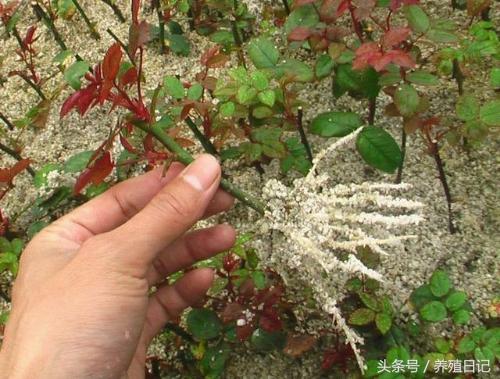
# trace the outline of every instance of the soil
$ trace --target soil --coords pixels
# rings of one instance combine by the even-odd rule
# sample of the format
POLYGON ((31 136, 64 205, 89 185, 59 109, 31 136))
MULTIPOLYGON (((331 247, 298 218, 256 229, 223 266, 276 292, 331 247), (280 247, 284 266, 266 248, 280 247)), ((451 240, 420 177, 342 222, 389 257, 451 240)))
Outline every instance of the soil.
MULTIPOLYGON (((413 186, 404 197, 425 203, 425 221, 409 232, 418 236, 415 240, 408 241, 404 247, 392 249, 390 255, 383 258, 380 271, 385 277, 384 287, 393 295, 396 307, 402 310, 401 319, 413 318, 406 301, 412 290, 427 280, 436 268, 444 268, 449 272, 456 287, 466 291, 475 310, 471 326, 477 325, 492 317, 489 309, 493 298, 499 294, 500 199, 498 190, 500 167, 498 135, 492 134, 479 148, 467 152, 447 147, 442 152, 453 197, 453 213, 458 233, 450 234, 447 229, 447 211, 442 188, 432 158, 426 154, 422 140, 414 134, 409 137, 403 181, 413 186)), ((61 94, 53 101, 47 125, 40 129, 28 128, 21 135, 22 155, 32 159, 36 169, 47 163, 62 162, 77 152, 96 148, 107 135, 109 125, 114 124, 117 115, 95 108, 82 119, 74 112, 61 121, 58 115, 62 102, 73 92, 63 87, 61 94)), ((309 354, 297 360, 280 354, 259 355, 242 346, 229 362, 226 378, 319 378, 321 354, 309 354)), ((113 41, 105 30, 110 27, 123 41, 127 39, 128 23, 121 24, 103 2, 95 1, 90 7, 82 1, 91 19, 97 22, 97 28, 103 38, 99 41, 92 40, 82 19, 77 15, 70 21, 57 20, 56 25, 72 50, 90 62, 98 62, 113 41)), ((146 89, 153 90, 166 74, 180 75, 189 80, 200 70, 199 57, 209 44, 206 38, 187 32, 191 43, 190 57, 179 57, 172 54, 160 55, 155 48, 147 49, 145 64, 146 89)), ((366 114, 366 104, 344 97, 334 102, 328 80, 318 85, 306 86, 299 94, 305 105, 305 125, 318 113, 333 110, 351 110, 366 114)), ((327 167, 330 176, 340 183, 372 181, 394 181, 394 176, 380 174, 366 167, 352 147, 346 147, 327 167)), ((242 232, 250 231, 256 233, 253 243, 263 257, 282 253, 274 247, 271 232, 262 233, 257 214, 237 204, 234 209, 224 215, 200 224, 205 225, 216 222, 229 222, 242 232)), ((19 119, 40 99, 20 78, 10 77, 0 90, 0 110, 11 120, 19 119)), ((290 184, 294 176, 283 178, 276 163, 266 166, 263 176, 256 175, 254 170, 232 162, 225 169, 234 182, 257 196, 268 179, 277 177, 290 184)), ((38 193, 25 173, 16 178, 16 186, 2 201, 1 208, 12 218, 35 200, 38 193)), ((52 60, 59 50, 52 37, 41 25, 39 31, 37 64, 43 77, 56 73, 57 69, 52 60)), ((426 90, 432 101, 432 110, 441 115, 453 114, 457 93, 454 82, 442 80, 438 89, 426 90)), ((0 71, 3 76, 19 64, 13 52, 17 47, 15 39, 0 40, 0 71)), ((475 82, 466 82, 466 89, 484 99, 496 96, 488 87, 487 70, 475 74, 475 82)), ((463 14, 453 13, 439 1, 426 1, 433 15, 463 21, 463 14)), ((379 105, 378 124, 398 137, 400 131, 399 121, 382 116, 384 98, 379 105)), ((62 79, 59 74, 43 86, 47 95, 61 86, 62 79)), ((16 226, 23 229, 33 221, 28 211, 17 219, 16 226)), ((332 141, 311 137, 311 143, 316 153, 332 141)), ((35 21, 32 14, 26 11, 20 24, 21 30, 35 21)), ((322 323, 301 326, 307 330, 314 330, 330 322, 326 320, 322 323)), ((14 161, 2 154, 0 158, 0 168, 14 161)), ((300 291, 301 283, 291 280, 290 291, 300 291)), ((256 11, 264 2, 248 0, 256 11)), ((435 331, 446 336, 447 324, 435 331)), ((54 178, 54 185, 69 178, 54 178)), ((498 16, 498 9, 494 9, 493 16, 498 16)))

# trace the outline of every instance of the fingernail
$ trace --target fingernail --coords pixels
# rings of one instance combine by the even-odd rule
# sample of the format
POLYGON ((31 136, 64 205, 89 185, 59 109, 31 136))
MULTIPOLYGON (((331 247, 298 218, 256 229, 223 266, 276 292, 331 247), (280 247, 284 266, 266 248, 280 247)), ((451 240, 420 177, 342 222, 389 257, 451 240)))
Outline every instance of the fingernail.
POLYGON ((185 181, 198 191, 204 191, 210 188, 219 175, 220 167, 216 158, 209 154, 204 154, 200 156, 185 169, 181 176, 185 181))

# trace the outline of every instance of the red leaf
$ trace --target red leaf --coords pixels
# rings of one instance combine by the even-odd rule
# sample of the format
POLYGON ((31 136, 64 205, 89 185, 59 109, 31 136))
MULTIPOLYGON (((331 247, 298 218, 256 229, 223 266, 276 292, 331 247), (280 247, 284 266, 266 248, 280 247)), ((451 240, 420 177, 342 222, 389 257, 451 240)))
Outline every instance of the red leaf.
POLYGON ((134 56, 139 48, 145 45, 149 41, 150 37, 150 25, 145 21, 141 21, 141 24, 131 24, 129 31, 129 44, 128 48, 131 55, 134 56))
POLYGON ((32 44, 34 41, 34 34, 36 30, 36 26, 31 26, 27 31, 26 35, 23 41, 23 44, 26 46, 32 44))
POLYGON ((134 24, 138 24, 138 17, 140 6, 140 0, 132 0, 132 19, 134 24))
POLYGON ((293 4, 293 7, 296 8, 309 4, 313 3, 316 0, 295 0, 293 4))
POLYGON ((284 349, 284 353, 291 356, 295 358, 302 356, 306 352, 312 349, 316 342, 316 338, 312 336, 308 335, 301 335, 297 336, 288 336, 287 343, 284 349))
POLYGON ((411 56, 407 52, 400 50, 391 50, 384 54, 383 60, 374 65, 375 70, 382 71, 389 63, 393 63, 401 67, 406 68, 414 68, 416 65, 411 56))
POLYGON ((126 71, 120 78, 120 84, 123 88, 124 87, 131 84, 136 82, 138 77, 137 69, 134 67, 132 67, 126 71))
POLYGON ((419 0, 391 0, 390 10, 395 11, 398 9, 403 5, 407 5, 418 4, 419 2, 419 0))
POLYGON ((5 183, 9 186, 17 175, 28 167, 30 163, 30 159, 22 159, 14 164, 12 167, 8 168, 0 168, 0 183, 5 183))
POLYGON ((293 29, 288 36, 288 40, 291 41, 303 41, 310 37, 313 32, 311 29, 304 27, 298 27, 294 29, 293 29))
POLYGON ((221 317, 223 322, 226 323, 237 320, 241 316, 244 309, 243 306, 235 302, 230 302, 232 303, 227 303, 223 311, 222 312, 221 317))
POLYGON ((250 323, 245 324, 245 325, 236 327, 236 333, 239 341, 243 342, 249 338, 253 332, 254 328, 252 324, 250 323))
POLYGON ((337 9, 336 15, 338 17, 336 18, 340 17, 349 9, 351 1, 349 0, 342 0, 337 9))
POLYGON ((111 160, 111 155, 109 151, 105 151, 103 155, 92 164, 92 166, 84 170, 80 175, 75 183, 74 192, 76 194, 80 193, 84 187, 90 183, 97 185, 103 182, 106 177, 112 172, 114 166, 111 160))
POLYGON ((272 332, 281 330, 283 326, 282 322, 276 309, 271 307, 266 307, 263 311, 259 319, 259 324, 261 328, 268 332, 272 332))
POLYGON ((383 47, 386 48, 391 48, 398 45, 407 39, 411 32, 411 28, 393 28, 395 29, 388 30, 383 37, 382 42, 383 47))
POLYGON ((124 136, 120 134, 119 138, 122 145, 128 152, 135 154, 137 153, 137 151, 124 136))
POLYGON ((382 58, 383 54, 380 50, 379 45, 373 42, 368 43, 364 43, 357 49, 356 53, 356 57, 353 63, 353 69, 358 70, 364 69, 369 65, 373 66, 376 62, 382 58))
POLYGON ((118 43, 114 43, 108 50, 106 54, 102 63, 102 70, 103 76, 105 80, 113 81, 116 77, 119 71, 121 61, 123 53, 122 52, 121 47, 118 43))

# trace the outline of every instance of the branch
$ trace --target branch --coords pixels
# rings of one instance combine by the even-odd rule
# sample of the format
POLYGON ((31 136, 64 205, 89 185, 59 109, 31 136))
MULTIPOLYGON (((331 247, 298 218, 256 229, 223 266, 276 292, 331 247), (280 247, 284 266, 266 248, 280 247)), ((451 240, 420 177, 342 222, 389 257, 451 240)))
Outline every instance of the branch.
POLYGON ((93 24, 90 20, 81 6, 78 1, 79 0, 72 0, 73 3, 80 14, 84 20, 84 21, 89 29, 93 38, 97 40, 100 40, 100 35, 93 24))
POLYGON ((8 129, 12 131, 13 129, 14 131, 15 127, 5 115, 1 112, 0 113, 0 118, 6 125, 8 129))
POLYGON ((307 153, 308 159, 312 164, 313 162, 313 157, 312 150, 310 145, 303 127, 303 108, 299 106, 298 111, 297 122, 297 126, 301 139, 302 144, 304 145, 307 153))
POLYGON ((189 117, 188 116, 185 120, 186 123, 196 137, 202 145, 206 152, 213 155, 219 155, 218 151, 217 150, 210 140, 200 131, 194 121, 189 117))
POLYGON ((123 14, 116 4, 113 1, 109 0, 101 0, 110 7, 111 7, 114 13, 119 20, 122 23, 126 21, 126 20, 123 14))
MULTIPOLYGON (((157 125, 150 126, 143 122, 137 121, 132 124, 145 132, 152 135, 170 151, 176 155, 176 159, 187 166, 194 161, 193 157, 176 142, 157 125)), ((255 210, 262 215, 265 213, 265 206, 257 199, 246 193, 224 178, 222 178, 220 184, 221 187, 227 192, 239 200, 244 204, 255 210)))

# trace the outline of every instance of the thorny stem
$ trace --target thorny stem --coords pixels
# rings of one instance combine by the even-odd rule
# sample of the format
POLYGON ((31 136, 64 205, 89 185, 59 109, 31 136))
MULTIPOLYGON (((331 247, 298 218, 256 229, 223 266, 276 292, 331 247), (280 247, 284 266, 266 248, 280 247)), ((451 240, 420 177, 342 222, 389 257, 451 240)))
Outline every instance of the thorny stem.
POLYGON ((297 121, 297 127, 300 135, 301 141, 305 148, 307 153, 308 159, 312 164, 313 162, 313 157, 312 150, 303 127, 303 108, 299 106, 298 110, 297 121))
POLYGON ((8 129, 12 131, 13 130, 15 129, 14 125, 10 121, 1 111, 0 113, 0 118, 6 125, 8 129))
MULTIPOLYGON (((143 122, 137 121, 132 124, 147 133, 151 134, 170 151, 175 154, 177 160, 186 165, 188 165, 194 161, 193 157, 168 135, 163 130, 160 126, 156 125, 150 126, 143 122)), ((241 190, 225 178, 222 178, 220 184, 223 189, 246 205, 255 210, 262 215, 265 213, 265 206, 257 199, 241 190)))
POLYGON ((79 3, 78 0, 72 0, 73 3, 80 14, 84 20, 84 21, 89 29, 93 38, 97 40, 100 40, 100 35, 97 30, 96 30, 94 25, 90 20, 86 14, 84 10, 79 3))
POLYGON ((199 141, 207 153, 209 153, 213 155, 219 155, 219 154, 217 150, 210 140, 201 132, 193 120, 189 117, 188 116, 185 120, 186 123, 191 130, 195 136, 199 141))
POLYGON ((166 50, 165 41, 165 28, 164 17, 160 2, 160 0, 154 0, 153 3, 153 7, 156 8, 156 11, 158 19, 159 28, 159 32, 160 50, 161 54, 165 54, 166 50))
POLYGON ((122 23, 126 21, 126 20, 123 14, 117 5, 111 0, 101 0, 110 7, 112 7, 111 8, 116 16, 119 20, 122 23))
POLYGON ((40 98, 43 100, 47 100, 47 98, 39 86, 34 83, 29 77, 22 73, 17 73, 18 76, 22 78, 25 82, 35 90, 40 98))
POLYGON ((453 59, 453 69, 452 78, 456 80, 458 87, 458 91, 460 96, 463 95, 464 91, 464 83, 465 77, 460 67, 460 63, 457 59, 453 59))
POLYGON ((374 99, 370 99, 369 102, 369 112, 368 121, 369 125, 374 125, 376 113, 376 98, 374 99))
POLYGON ((240 34, 235 20, 231 20, 231 25, 233 36, 234 37, 237 48, 237 52, 239 64, 243 66, 246 70, 247 67, 244 55, 242 49, 242 42, 240 34))
MULTIPOLYGON (((0 142, 0 150, 11 156, 13 158, 19 161, 23 160, 22 156, 17 152, 9 147, 0 142)), ((26 170, 27 170, 32 177, 36 176, 35 175, 35 172, 29 165, 26 170)))
POLYGON ((54 37, 54 38, 62 50, 68 50, 67 46, 59 33, 50 17, 49 17, 40 5, 36 3, 32 3, 32 7, 37 17, 42 20, 51 31, 54 37))
POLYGON ((453 234, 457 232, 457 230, 453 223, 452 206, 452 201, 451 192, 448 183, 446 175, 444 170, 444 166, 439 152, 439 147, 437 142, 433 142, 431 146, 431 151, 434 158, 439 175, 439 178, 442 184, 446 199, 447 203, 448 213, 448 228, 450 233, 453 234))
POLYGON ((288 3, 288 0, 282 0, 285 11, 288 16, 291 12, 290 7, 288 3))
POLYGON ((406 156, 407 135, 406 131, 403 128, 402 132, 401 149, 401 153, 402 159, 401 164, 398 169, 396 180, 395 179, 396 184, 400 184, 402 180, 403 171, 404 167, 404 164, 406 156))

